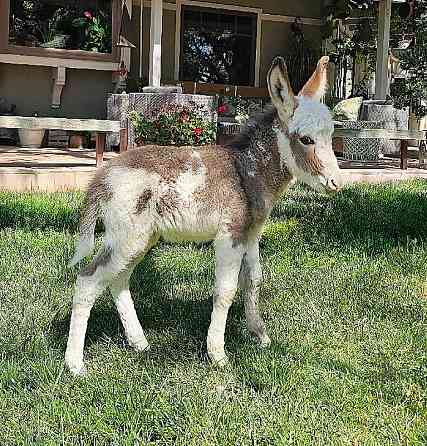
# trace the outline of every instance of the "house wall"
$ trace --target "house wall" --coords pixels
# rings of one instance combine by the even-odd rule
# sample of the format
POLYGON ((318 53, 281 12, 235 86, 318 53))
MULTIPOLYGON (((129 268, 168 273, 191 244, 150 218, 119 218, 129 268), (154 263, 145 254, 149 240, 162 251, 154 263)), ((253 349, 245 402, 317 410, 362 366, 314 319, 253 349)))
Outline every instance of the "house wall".
MULTIPOLYGON (((266 77, 272 61, 278 55, 286 56, 291 46, 291 41, 292 37, 291 26, 289 23, 285 23, 264 21, 262 25, 261 55, 260 72, 260 86, 266 86, 266 77)), ((321 36, 320 31, 320 27, 304 25, 303 29, 305 38, 311 45, 314 51, 320 51, 321 36)))
MULTIPOLYGON (((67 81, 62 93, 62 103, 59 109, 51 109, 52 81, 52 70, 46 67, 2 64, 0 59, 0 96, 17 105, 17 112, 22 115, 31 115, 36 111, 45 116, 59 116, 85 118, 106 118, 106 95, 113 90, 111 72, 102 71, 67 69, 67 81)), ((297 16, 321 18, 322 0, 210 0, 208 2, 258 8, 262 8, 265 14, 297 16)), ((260 85, 265 87, 265 78, 272 59, 277 55, 286 55, 291 35, 289 23, 262 21, 260 77, 260 85)), ((175 11, 164 9, 163 26, 162 81, 169 82, 174 79, 175 63, 175 11)), ((139 79, 140 63, 140 0, 136 0, 133 9, 132 20, 128 37, 138 47, 132 51, 130 79, 139 79)), ((145 7, 143 17, 142 78, 148 80, 149 50, 150 9, 145 7)), ((312 26, 303 26, 305 37, 320 49, 320 27, 312 26)))
MULTIPOLYGON (((296 16, 315 18, 320 18, 322 13, 322 0, 302 0, 296 1, 274 0, 208 0, 204 2, 256 8, 262 9, 265 14, 296 16)), ((286 55, 290 45, 291 32, 289 23, 269 21, 262 21, 262 27, 260 73, 260 86, 266 86, 266 75, 274 57, 278 55, 286 55)), ((162 82, 166 83, 174 80, 175 64, 175 11, 164 9, 163 23, 162 50, 162 82)), ((143 63, 142 76, 146 83, 148 78, 149 50, 150 8, 144 6, 143 25, 143 63)), ((320 51, 321 39, 320 26, 303 25, 304 36, 312 45, 314 50, 320 51)), ((139 78, 139 52, 134 49, 130 77, 135 79, 139 78)), ((139 36, 140 28, 139 22, 140 12, 139 6, 134 5, 134 10, 132 24, 135 34, 139 36)), ((139 47, 139 37, 132 42, 138 42, 139 47)), ((176 3, 174 0, 167 3, 176 3)))
MULTIPOLYGON (((165 9, 163 15, 162 53, 162 82, 168 82, 174 80, 175 52, 175 11, 165 9)), ((140 55, 139 51, 140 43, 140 6, 133 5, 132 28, 132 36, 135 36, 132 41, 139 48, 132 51, 132 60, 130 77, 135 80, 139 78, 140 68, 140 55)), ((144 7, 143 16, 143 31, 142 78, 145 82, 148 82, 149 65, 150 21, 151 8, 144 7)))
POLYGON ((16 104, 18 114, 26 116, 31 115, 37 112, 43 116, 79 118, 93 118, 104 119, 106 114, 105 107, 107 94, 111 90, 112 82, 111 72, 86 70, 66 69, 67 82, 62 92, 61 108, 57 109, 51 109, 52 87, 52 68, 46 67, 5 64, 0 64, 0 96, 7 99, 9 103, 16 104))
MULTIPOLYGON (((322 0, 242 0, 197 0, 201 2, 224 4, 245 7, 263 9, 263 12, 267 14, 287 15, 294 16, 301 16, 315 18, 320 18, 322 13, 322 0)), ((177 0, 165 0, 169 3, 175 4, 177 0)), ((139 0, 134 1, 134 3, 139 4, 139 0)))

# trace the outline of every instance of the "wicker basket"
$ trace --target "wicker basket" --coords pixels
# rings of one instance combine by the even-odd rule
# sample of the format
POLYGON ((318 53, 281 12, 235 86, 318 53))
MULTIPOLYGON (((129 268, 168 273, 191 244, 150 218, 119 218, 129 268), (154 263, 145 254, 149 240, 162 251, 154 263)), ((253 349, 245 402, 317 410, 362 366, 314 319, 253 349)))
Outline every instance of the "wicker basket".
MULTIPOLYGON (((343 138, 343 157, 348 160, 369 161, 375 161, 379 159, 381 154, 380 148, 381 144, 381 139, 376 139, 372 138, 367 139, 355 138, 343 138)), ((370 129, 377 129, 383 127, 383 122, 379 121, 342 121, 342 128, 355 130, 370 129)))

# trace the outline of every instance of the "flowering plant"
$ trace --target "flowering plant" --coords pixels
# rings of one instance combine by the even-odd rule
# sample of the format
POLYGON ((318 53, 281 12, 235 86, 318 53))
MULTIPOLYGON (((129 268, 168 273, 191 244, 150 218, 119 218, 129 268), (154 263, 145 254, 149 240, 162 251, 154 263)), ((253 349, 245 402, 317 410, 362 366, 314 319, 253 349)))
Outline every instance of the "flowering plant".
POLYGON ((90 51, 105 52, 111 52, 111 26, 109 18, 101 10, 96 17, 91 11, 87 10, 83 12, 83 17, 80 17, 73 20, 73 25, 74 27, 83 29, 85 34, 85 41, 82 49, 90 51))
POLYGON ((215 143, 216 137, 216 124, 206 120, 197 111, 185 106, 169 105, 165 108, 151 111, 151 116, 145 116, 141 113, 134 111, 129 113, 129 117, 134 127, 136 138, 136 144, 179 145, 203 145, 215 143))

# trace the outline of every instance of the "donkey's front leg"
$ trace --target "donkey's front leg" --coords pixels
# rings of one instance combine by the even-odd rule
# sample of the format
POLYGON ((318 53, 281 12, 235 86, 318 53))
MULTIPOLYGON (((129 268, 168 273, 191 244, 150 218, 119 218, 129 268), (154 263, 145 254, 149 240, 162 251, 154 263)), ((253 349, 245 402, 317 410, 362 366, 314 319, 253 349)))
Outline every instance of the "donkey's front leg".
POLYGON ((241 245, 234 247, 231 239, 223 239, 215 241, 216 261, 216 280, 213 305, 213 309, 211 317, 211 323, 208 331, 207 344, 208 355, 212 362, 222 366, 229 362, 224 349, 224 336, 227 317, 229 309, 232 303, 237 289, 238 279, 243 253, 243 249, 241 245))
POLYGON ((271 342, 266 330, 265 324, 259 311, 258 306, 259 287, 262 279, 262 271, 259 256, 259 241, 258 238, 248 245, 247 251, 243 259, 239 279, 239 284, 242 290, 244 297, 245 312, 249 331, 259 340, 261 347, 265 347, 270 346, 271 342))

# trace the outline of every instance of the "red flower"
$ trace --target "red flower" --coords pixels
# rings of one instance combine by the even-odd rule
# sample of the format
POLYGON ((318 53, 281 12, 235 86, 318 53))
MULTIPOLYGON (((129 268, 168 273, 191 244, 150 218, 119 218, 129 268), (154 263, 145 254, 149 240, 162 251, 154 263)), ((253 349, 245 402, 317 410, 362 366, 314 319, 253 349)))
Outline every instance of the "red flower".
POLYGON ((203 129, 201 128, 194 128, 194 130, 193 131, 196 137, 201 137, 199 136, 203 133, 203 129))
POLYGON ((226 113, 228 110, 228 108, 226 104, 222 104, 222 105, 218 107, 218 113, 221 114, 226 113))
POLYGON ((91 12, 90 11, 86 11, 82 14, 88 19, 92 19, 93 17, 91 12))

